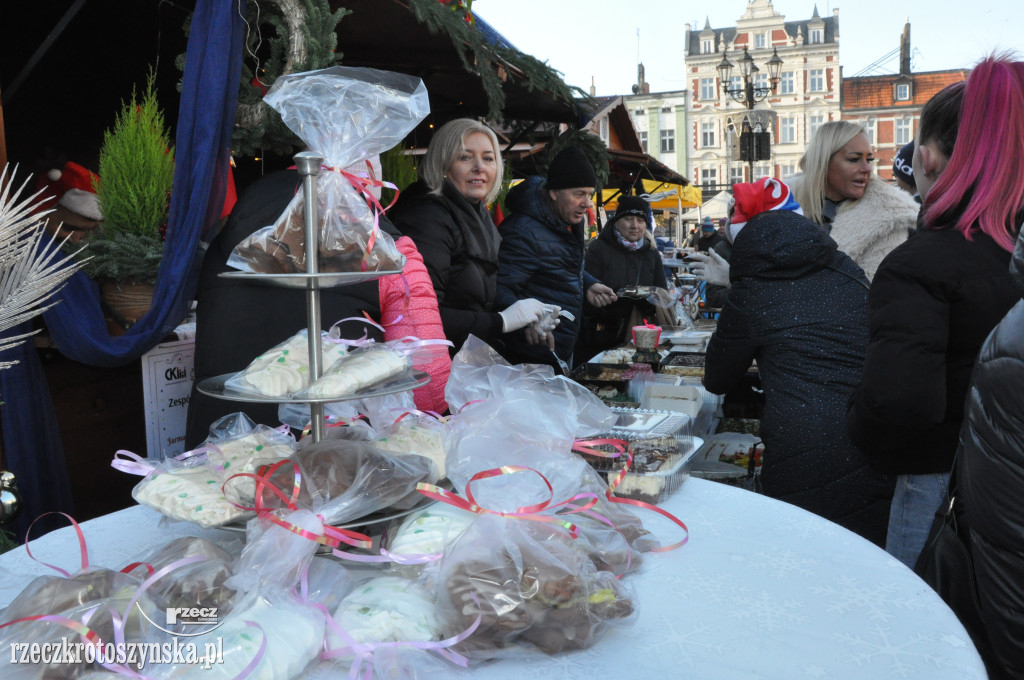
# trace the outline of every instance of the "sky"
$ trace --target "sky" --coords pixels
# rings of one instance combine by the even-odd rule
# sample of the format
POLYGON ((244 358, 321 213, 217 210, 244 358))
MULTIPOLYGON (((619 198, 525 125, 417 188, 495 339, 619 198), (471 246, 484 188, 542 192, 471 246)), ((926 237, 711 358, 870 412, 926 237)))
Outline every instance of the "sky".
MULTIPOLYGON (((731 28, 745 12, 748 0, 474 0, 472 11, 489 23, 521 51, 540 59, 563 74, 565 82, 590 92, 592 76, 597 96, 629 94, 637 78, 637 61, 642 61, 652 93, 686 88, 683 70, 685 23, 698 32, 709 18, 712 28, 731 28)), ((913 72, 967 68, 993 50, 1014 49, 1024 59, 1024 0, 843 0, 774 0, 773 7, 789 21, 810 19, 816 4, 823 19, 839 8, 840 60, 845 77, 898 72, 898 55, 867 73, 860 73, 898 48, 905 21, 910 20, 913 72)))

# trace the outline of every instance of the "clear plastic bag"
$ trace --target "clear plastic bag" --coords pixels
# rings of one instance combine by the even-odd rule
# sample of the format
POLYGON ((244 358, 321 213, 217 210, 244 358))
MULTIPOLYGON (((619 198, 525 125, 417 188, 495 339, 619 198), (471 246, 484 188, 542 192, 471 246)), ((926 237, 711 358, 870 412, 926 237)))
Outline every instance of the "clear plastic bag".
MULTIPOLYGON (((370 191, 360 192, 365 182, 355 177, 342 175, 342 170, 395 146, 430 112, 426 86, 416 77, 374 69, 339 67, 281 76, 263 100, 281 114, 283 121, 312 150, 323 155, 326 171, 320 173, 317 183, 319 226, 319 270, 323 272, 400 271, 405 261, 390 236, 377 227, 375 216, 367 203, 370 191)), ((241 242, 231 254, 227 265, 246 271, 273 273, 306 272, 303 194, 298 193, 275 224, 260 230, 241 242)))
MULTIPOLYGON (((431 462, 420 456, 396 456, 379 450, 365 442, 330 439, 315 443, 304 444, 292 459, 301 469, 301 486, 297 503, 299 507, 310 509, 319 514, 327 524, 333 525, 357 519, 386 508, 406 509, 423 499, 415 490, 418 483, 427 479, 431 473, 431 462)), ((292 488, 294 481, 293 472, 287 465, 270 476, 270 482, 283 491, 292 488)), ((280 506, 280 500, 266 493, 265 500, 267 507, 280 506)))
POLYGON ((461 630, 473 623, 479 613, 481 621, 477 630, 454 650, 472 657, 485 658, 504 655, 503 648, 526 644, 550 653, 588 648, 595 644, 608 625, 630 621, 636 609, 635 598, 628 586, 610 572, 597 570, 592 562, 565 529, 548 523, 483 515, 450 547, 441 564, 438 604, 438 613, 453 630, 461 630))
POLYGON ((235 565, 234 573, 226 582, 227 586, 241 593, 249 593, 270 591, 286 592, 296 586, 307 569, 319 544, 308 537, 323 535, 324 520, 307 510, 280 511, 274 515, 283 523, 296 529, 291 530, 267 517, 256 517, 247 524, 247 543, 235 565))
POLYGON ((179 560, 200 556, 203 560, 180 566, 151 584, 148 592, 161 597, 168 607, 216 607, 219 615, 226 615, 230 610, 236 592, 224 584, 232 574, 233 563, 241 549, 241 544, 236 541, 237 550, 234 554, 201 537, 181 537, 161 546, 138 560, 140 567, 147 565, 157 572, 179 560))
MULTIPOLYGON (((249 393, 256 395, 276 397, 285 397, 310 385, 308 331, 304 328, 287 340, 269 349, 253 360, 246 369, 234 375, 225 382, 225 388, 244 394, 249 393)), ((349 353, 348 345, 330 336, 326 331, 321 331, 321 367, 324 372, 349 353)))
POLYGON ((373 344, 351 350, 347 355, 327 368, 318 379, 307 388, 294 393, 297 399, 320 399, 348 396, 403 373, 413 367, 409 357, 386 345, 373 344))
POLYGON ((445 422, 428 414, 410 413, 407 409, 402 416, 383 430, 372 442, 378 449, 401 455, 412 454, 422 456, 430 460, 433 465, 434 470, 427 482, 433 484, 447 476, 446 454, 444 439, 445 422))

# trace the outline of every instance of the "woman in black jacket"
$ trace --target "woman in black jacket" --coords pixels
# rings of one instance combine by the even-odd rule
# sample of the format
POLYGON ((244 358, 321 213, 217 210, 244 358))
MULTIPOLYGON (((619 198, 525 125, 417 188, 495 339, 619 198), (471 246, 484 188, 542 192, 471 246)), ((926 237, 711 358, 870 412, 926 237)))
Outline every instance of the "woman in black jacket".
POLYGON ((990 57, 977 65, 966 82, 950 85, 923 107, 913 161, 914 172, 923 203, 918 233, 886 256, 873 279, 869 298, 870 340, 861 383, 850 402, 847 421, 851 437, 878 471, 899 475, 892 506, 886 550, 912 568, 925 542, 933 517, 945 494, 960 429, 972 366, 987 335, 1020 297, 1008 270, 1013 244, 1024 216, 1024 64, 990 57))
MULTIPOLYGON (((606 223, 597 239, 592 240, 587 247, 584 264, 585 271, 618 293, 624 288, 651 287, 668 288, 662 257, 653 244, 653 233, 650 227, 650 212, 648 203, 638 196, 622 196, 619 201, 613 217, 606 223)), ((584 363, 598 353, 622 343, 628 338, 628 323, 635 309, 653 322, 656 310, 642 295, 620 297, 614 302, 599 309, 584 302, 584 317, 574 356, 576 363, 584 363)))
POLYGON ((730 273, 732 285, 707 351, 704 384, 712 393, 725 394, 737 384, 756 359, 765 397, 760 433, 766 447, 760 478, 765 495, 797 505, 849 529, 880 546, 884 544, 894 478, 875 472, 845 434, 845 405, 860 376, 867 340, 867 280, 862 270, 815 224, 793 210, 800 210, 783 183, 769 178, 757 183, 735 185, 736 210, 726 235, 733 243, 730 273), (744 225, 742 216, 755 215, 744 225))
POLYGON ((504 310, 494 309, 500 236, 487 210, 487 204, 497 196, 502 182, 503 165, 497 137, 489 127, 471 119, 455 119, 442 126, 434 135, 418 171, 419 179, 401 193, 389 216, 401 233, 411 238, 422 255, 435 289, 446 337, 453 343, 453 355, 471 333, 492 344, 502 335, 539 321, 545 313, 544 305, 535 299, 519 300, 504 310))

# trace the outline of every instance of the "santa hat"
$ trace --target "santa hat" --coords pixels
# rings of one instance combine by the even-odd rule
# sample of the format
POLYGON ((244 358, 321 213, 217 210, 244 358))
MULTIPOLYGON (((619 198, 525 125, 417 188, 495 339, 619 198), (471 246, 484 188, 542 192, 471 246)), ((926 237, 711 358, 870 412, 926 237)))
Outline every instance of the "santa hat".
POLYGON ((99 221, 103 219, 102 213, 96 191, 100 178, 94 173, 79 164, 67 161, 62 169, 53 169, 46 174, 50 183, 49 188, 57 199, 57 205, 86 218, 99 221))
POLYGON ((773 178, 765 178, 757 182, 751 183, 741 183, 733 185, 734 199, 735 204, 730 222, 729 229, 733 238, 751 218, 762 212, 778 210, 790 211, 803 215, 802 210, 797 201, 793 198, 790 188, 784 183, 773 178))

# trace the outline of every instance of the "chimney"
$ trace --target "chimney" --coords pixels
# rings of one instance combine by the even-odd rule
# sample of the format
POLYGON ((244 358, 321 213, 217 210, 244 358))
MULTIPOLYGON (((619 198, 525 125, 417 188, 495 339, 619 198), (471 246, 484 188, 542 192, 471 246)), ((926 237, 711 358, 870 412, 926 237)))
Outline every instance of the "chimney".
POLYGON ((910 63, 910 23, 907 19, 900 41, 900 58, 899 75, 909 75, 911 70, 910 63))
POLYGON ((590 88, 590 96, 595 98, 596 94, 596 88, 595 83, 594 76, 592 76, 592 80, 590 88))
POLYGON ((645 70, 642 62, 638 64, 637 71, 637 93, 648 94, 650 93, 649 85, 645 80, 645 70))

